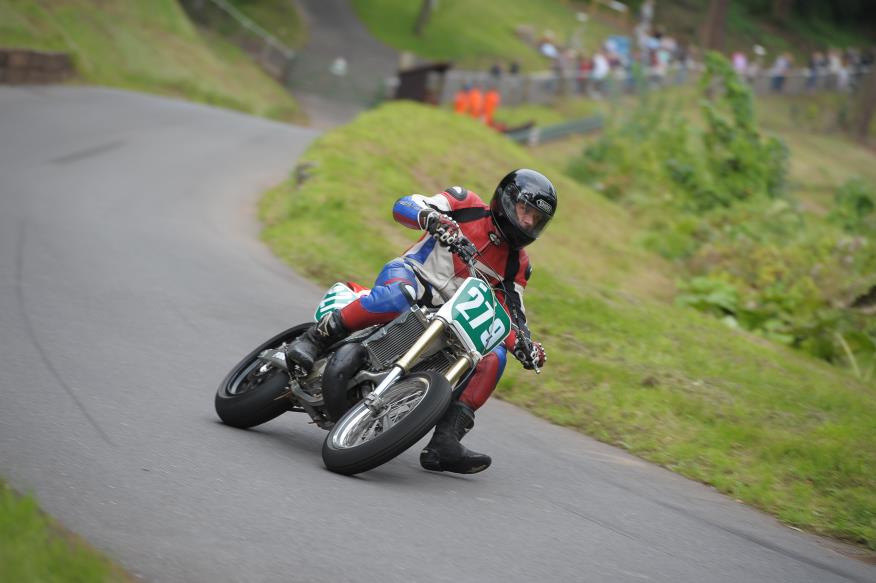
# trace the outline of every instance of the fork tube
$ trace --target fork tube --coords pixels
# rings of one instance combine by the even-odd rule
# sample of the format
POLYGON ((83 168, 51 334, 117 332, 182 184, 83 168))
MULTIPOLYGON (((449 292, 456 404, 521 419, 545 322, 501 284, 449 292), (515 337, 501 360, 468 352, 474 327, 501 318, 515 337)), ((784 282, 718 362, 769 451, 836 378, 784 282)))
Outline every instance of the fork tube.
POLYGON ((453 388, 463 375, 472 365, 471 359, 467 356, 461 356, 446 373, 445 377, 453 388))
POLYGON ((445 327, 445 323, 437 318, 434 318, 423 334, 413 345, 406 354, 405 354, 395 363, 406 373, 414 362, 420 357, 436 338, 438 338, 443 332, 445 327))
POLYGON ((366 406, 376 414, 382 409, 381 395, 397 380, 407 372, 413 362, 421 356, 434 340, 441 336, 445 327, 445 323, 437 318, 434 318, 423 334, 414 344, 393 366, 387 375, 364 400, 366 406))

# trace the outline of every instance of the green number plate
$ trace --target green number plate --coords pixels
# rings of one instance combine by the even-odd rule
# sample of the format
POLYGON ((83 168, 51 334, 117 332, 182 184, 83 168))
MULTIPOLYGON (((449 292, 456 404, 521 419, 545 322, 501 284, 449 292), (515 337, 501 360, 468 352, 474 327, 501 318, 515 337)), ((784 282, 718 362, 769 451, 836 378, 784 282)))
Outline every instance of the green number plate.
POLYGON ((334 284, 326 293, 317 308, 314 317, 316 321, 321 320, 323 316, 335 310, 340 309, 356 300, 359 296, 346 285, 340 282, 334 284))
POLYGON ((468 278, 450 300, 440 310, 438 316, 452 324, 461 338, 482 355, 486 355, 504 341, 511 329, 509 315, 499 302, 491 288, 481 280, 476 278, 468 278))

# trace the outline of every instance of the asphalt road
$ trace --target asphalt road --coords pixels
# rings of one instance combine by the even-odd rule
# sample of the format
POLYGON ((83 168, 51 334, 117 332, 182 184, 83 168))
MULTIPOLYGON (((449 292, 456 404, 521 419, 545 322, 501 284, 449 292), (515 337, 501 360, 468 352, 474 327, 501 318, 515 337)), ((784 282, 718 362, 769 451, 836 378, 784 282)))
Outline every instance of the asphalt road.
POLYGON ((495 400, 487 404, 467 442, 494 457, 494 468, 473 477, 430 473, 419 469, 416 448, 377 470, 349 479, 324 470, 319 453, 324 434, 301 415, 285 415, 257 430, 239 431, 219 424, 212 407, 215 387, 232 364, 261 340, 308 317, 321 290, 295 276, 259 243, 253 208, 258 191, 283 179, 314 134, 307 130, 181 102, 111 90, 72 88, 0 89, 0 473, 20 490, 33 491, 48 512, 147 581, 345 581, 418 582, 422 581, 763 582, 876 582, 876 568, 839 555, 819 542, 697 484, 495 400))

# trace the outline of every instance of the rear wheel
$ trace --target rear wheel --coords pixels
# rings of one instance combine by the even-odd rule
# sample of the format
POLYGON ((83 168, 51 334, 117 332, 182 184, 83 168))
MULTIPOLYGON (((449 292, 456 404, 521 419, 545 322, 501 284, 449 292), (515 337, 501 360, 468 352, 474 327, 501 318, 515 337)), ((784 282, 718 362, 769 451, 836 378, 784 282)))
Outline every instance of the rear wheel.
POLYGON ((324 442, 322 454, 326 467, 333 472, 350 475, 370 470, 392 459, 415 444, 438 422, 450 402, 452 389, 448 381, 438 373, 428 371, 408 375, 400 379, 387 390, 382 397, 385 407, 379 415, 375 415, 361 402, 348 411, 334 426, 324 442))
POLYGON ((278 416, 289 409, 291 403, 287 396, 290 379, 288 372, 258 360, 257 356, 264 350, 281 346, 284 342, 288 343, 306 331, 313 324, 302 324, 282 332, 259 346, 236 365, 220 384, 215 399, 215 408, 218 415, 225 424, 240 428, 249 428, 266 422, 278 416))

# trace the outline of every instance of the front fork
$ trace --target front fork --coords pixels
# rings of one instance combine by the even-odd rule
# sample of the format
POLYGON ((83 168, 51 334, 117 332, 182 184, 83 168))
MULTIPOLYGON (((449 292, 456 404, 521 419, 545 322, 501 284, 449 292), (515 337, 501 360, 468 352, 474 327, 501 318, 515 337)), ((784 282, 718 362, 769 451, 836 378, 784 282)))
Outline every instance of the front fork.
MULTIPOLYGON (((381 397, 388 388, 407 372, 410 368, 430 347, 436 341, 441 338, 446 327, 446 323, 435 317, 425 331, 408 351, 395 363, 390 371, 374 390, 364 398, 363 402, 374 415, 379 415, 385 406, 381 397)), ((466 355, 462 355, 444 375, 450 384, 453 387, 472 365, 472 360, 466 355)))

